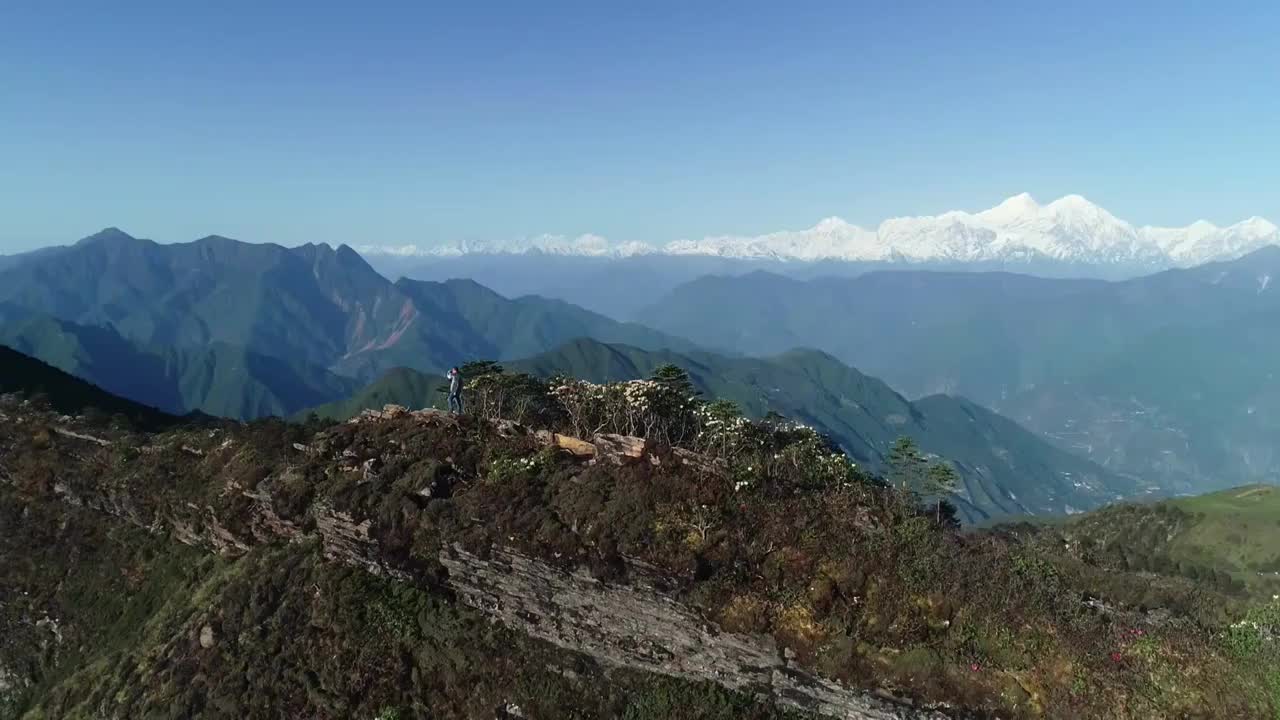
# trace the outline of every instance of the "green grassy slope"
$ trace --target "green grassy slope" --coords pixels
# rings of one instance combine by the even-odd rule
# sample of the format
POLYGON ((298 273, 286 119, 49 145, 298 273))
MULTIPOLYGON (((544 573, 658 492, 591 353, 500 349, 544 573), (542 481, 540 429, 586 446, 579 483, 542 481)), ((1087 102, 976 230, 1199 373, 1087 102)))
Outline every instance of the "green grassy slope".
POLYGON ((1187 529, 1169 542, 1171 554, 1177 559, 1220 566, 1253 584, 1273 588, 1280 587, 1280 488, 1269 485, 1252 485, 1196 497, 1169 501, 1172 505, 1191 515, 1194 519, 1187 529))
POLYGON ((1209 579, 1265 598, 1280 591, 1280 487, 1269 485, 1249 485, 1203 495, 1145 503, 1127 503, 1098 510, 1053 528, 1078 544, 1078 551, 1101 562, 1108 562, 1127 568, 1209 579))

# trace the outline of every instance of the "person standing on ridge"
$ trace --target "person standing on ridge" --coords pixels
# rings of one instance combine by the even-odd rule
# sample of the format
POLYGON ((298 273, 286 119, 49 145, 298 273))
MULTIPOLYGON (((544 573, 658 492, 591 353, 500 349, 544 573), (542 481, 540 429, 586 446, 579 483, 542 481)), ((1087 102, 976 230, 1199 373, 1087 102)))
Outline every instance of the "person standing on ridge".
POLYGON ((461 377, 458 367, 453 367, 445 376, 450 382, 448 398, 449 407, 450 411, 460 415, 463 411, 461 395, 461 377))

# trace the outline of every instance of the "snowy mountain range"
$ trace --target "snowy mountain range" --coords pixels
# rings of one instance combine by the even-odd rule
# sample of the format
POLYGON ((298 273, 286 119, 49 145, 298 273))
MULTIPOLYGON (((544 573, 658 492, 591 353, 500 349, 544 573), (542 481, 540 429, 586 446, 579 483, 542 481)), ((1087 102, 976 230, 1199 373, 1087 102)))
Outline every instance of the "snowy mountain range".
POLYGON ((357 248, 362 254, 441 258, 474 255, 534 254, 607 258, 646 255, 695 256, 786 262, 836 261, 886 263, 1026 263, 1041 262, 1149 268, 1188 267, 1214 261, 1234 259, 1266 245, 1280 245, 1280 228, 1258 216, 1223 228, 1201 220, 1184 228, 1136 227, 1078 195, 1069 195, 1042 206, 1025 192, 979 213, 953 211, 933 216, 892 218, 884 221, 875 229, 866 229, 832 216, 805 230, 777 232, 758 236, 714 236, 696 240, 679 240, 660 246, 636 242, 617 243, 590 233, 574 238, 550 234, 504 242, 466 242, 427 248, 411 245, 397 247, 365 246, 357 248))

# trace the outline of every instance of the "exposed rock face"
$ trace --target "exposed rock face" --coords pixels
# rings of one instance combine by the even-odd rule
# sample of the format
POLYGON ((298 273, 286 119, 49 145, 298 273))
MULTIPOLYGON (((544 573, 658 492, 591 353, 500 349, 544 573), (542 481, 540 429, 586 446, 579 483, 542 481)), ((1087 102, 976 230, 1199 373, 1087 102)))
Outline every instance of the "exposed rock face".
POLYGON ((592 443, 596 448, 598 458, 620 465, 652 458, 652 445, 643 438, 625 436, 613 434, 600 434, 593 438, 592 443))
POLYGON ((714 682, 732 689, 769 695, 783 705, 831 717, 882 720, 913 718, 946 718, 943 714, 910 708, 851 690, 790 666, 771 637, 724 633, 656 588, 655 578, 639 567, 630 567, 630 584, 623 586, 606 585, 580 570, 571 574, 512 552, 496 549, 484 560, 456 545, 442 551, 440 560, 449 571, 449 584, 464 602, 501 620, 506 625, 565 648, 588 654, 600 662, 687 679, 714 682))
MULTIPOLYGON (((938 712, 921 709, 827 681, 792 664, 770 636, 725 633, 664 591, 663 577, 639 562, 627 563, 628 584, 608 584, 581 569, 571 572, 505 548, 494 547, 479 555, 454 542, 440 549, 438 560, 447 573, 446 584, 462 601, 516 630, 607 664, 694 681, 706 681, 769 698, 782 705, 836 718, 883 720, 948 717, 938 712)), ((276 487, 293 482, 288 470, 245 489, 228 477, 218 506, 137 496, 129 484, 69 478, 52 484, 51 494, 65 502, 94 509, 156 532, 167 528, 175 540, 225 555, 236 556, 259 544, 319 539, 325 558, 400 581, 425 585, 429 582, 371 534, 371 518, 354 517, 319 500, 308 508, 306 523, 281 518, 276 487)), ((539 434, 509 423, 497 429, 505 436, 526 435, 560 448, 588 464, 661 463, 653 447, 642 439, 601 435, 589 441, 552 434, 539 434)), ((359 422, 405 421, 405 414, 422 423, 457 423, 454 417, 435 411, 408 411, 391 407, 362 416, 359 422)), ((377 463, 361 462, 348 451, 332 459, 338 472, 374 473, 377 463)), ((64 440, 103 449, 105 440, 69 431, 57 433, 64 440)), ((714 470, 715 464, 692 453, 666 455, 679 463, 714 470)), ((207 650, 218 643, 214 627, 206 625, 199 630, 198 643, 207 650)), ((292 448, 303 456, 324 456, 323 441, 292 448)), ((211 436, 210 447, 232 453, 231 448, 211 436)), ((178 454, 205 458, 215 453, 193 454, 183 447, 178 454)), ((7 680, 0 672, 0 700, 7 680)))

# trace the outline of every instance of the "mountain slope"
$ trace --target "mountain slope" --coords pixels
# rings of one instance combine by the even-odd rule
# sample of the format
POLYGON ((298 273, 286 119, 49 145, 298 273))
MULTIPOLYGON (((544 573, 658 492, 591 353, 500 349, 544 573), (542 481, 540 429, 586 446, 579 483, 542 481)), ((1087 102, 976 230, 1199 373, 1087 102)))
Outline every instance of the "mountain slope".
POLYGON ((0 271, 16 267, 26 262, 44 257, 48 257, 65 250, 66 246, 53 246, 11 255, 0 255, 0 271))
POLYGON ((124 397, 171 412, 180 414, 198 410, 211 415, 244 419, 272 415, 282 416, 343 396, 359 386, 354 380, 338 376, 319 368, 251 352, 225 343, 214 343, 202 348, 151 348, 127 341, 108 328, 79 325, 44 316, 34 316, 23 321, 0 324, 0 342, 124 397))
POLYGON ((132 433, 89 416, 68 418, 17 397, 0 398, 0 587, 10 590, 0 608, 0 712, 16 717, 436 717, 440 718, 589 717, 779 720, 797 709, 832 718, 1032 717, 1128 720, 1201 716, 1208 707, 1230 718, 1270 718, 1280 706, 1274 683, 1277 649, 1267 639, 1277 605, 1254 605, 1196 582, 1080 562, 1062 542, 1034 544, 1012 533, 957 534, 842 460, 838 476, 822 476, 830 454, 801 442, 781 448, 788 462, 768 464, 773 449, 734 448, 733 458, 647 449, 625 456, 605 440, 576 442, 568 453, 554 434, 436 412, 379 414, 327 427, 268 422, 178 426, 161 433, 132 433), (741 453, 746 473, 730 475, 721 468, 741 453))
MULTIPOLYGON (((750 416, 761 417, 771 410, 815 427, 831 435, 854 460, 883 471, 890 447, 900 435, 912 436, 924 451, 953 460, 963 479, 962 512, 969 521, 994 515, 1060 513, 1080 510, 1135 493, 1134 483, 1053 446, 1010 421, 963 399, 937 396, 912 404, 877 379, 868 377, 820 352, 801 350, 766 359, 726 357, 708 353, 653 352, 579 339, 554 351, 503 365, 541 377, 563 374, 596 382, 612 382, 647 377, 662 364, 675 364, 685 369, 698 389, 708 396, 733 400, 750 416)), ((439 401, 439 380, 403 369, 391 372, 350 399, 317 409, 322 416, 341 418, 390 403, 415 407, 432 406, 439 401)))
POLYGON ((0 289, 0 301, 84 325, 112 325, 124 338, 149 345, 188 347, 216 342, 242 346, 256 352, 328 367, 335 358, 386 343, 413 309, 349 249, 332 250, 326 246, 305 246, 290 250, 278 246, 248 244, 214 236, 187 244, 159 245, 110 228, 52 256, 29 261, 5 274, 0 289))
POLYGON ((0 345, 0 395, 19 393, 28 396, 42 395, 57 412, 69 415, 81 414, 93 410, 126 417, 138 427, 157 429, 176 422, 177 418, 150 407, 116 396, 94 385, 13 349, 0 345))
POLYGON ((433 283, 403 279, 395 285, 429 317, 440 315, 457 317, 488 345, 488 352, 479 355, 509 359, 544 351, 575 338, 588 337, 605 342, 620 342, 653 349, 689 350, 694 348, 694 343, 632 323, 622 323, 562 301, 530 296, 508 299, 473 281, 461 280, 433 283))
POLYGON ((1051 528, 1076 554, 1095 563, 1109 563, 1138 570, 1185 576, 1210 582, 1229 592, 1245 592, 1265 600, 1280 591, 1280 488, 1272 485, 1249 485, 1208 494, 1149 503, 1124 503, 1091 512, 1051 528))
POLYGON ((88 328, 101 328, 135 348, 114 347, 115 360, 99 355, 94 380, 133 397, 174 409, 197 407, 242 418, 291 411, 335 397, 334 388, 350 389, 326 373, 368 381, 393 367, 406 366, 433 371, 477 357, 507 358, 540 352, 585 334, 647 347, 690 347, 690 343, 635 325, 620 323, 565 303, 533 297, 507 299, 471 282, 430 283, 407 281, 392 285, 346 246, 305 245, 294 249, 245 243, 213 236, 188 244, 162 245, 109 229, 69 247, 32 258, 0 274, 0 331, 11 336, 25 332, 23 349, 69 369, 70 341, 38 340, 36 331, 12 327, 31 318, 49 317, 78 326, 82 340, 88 328), (160 374, 171 378, 170 397, 145 383, 148 375, 121 358, 138 355, 168 357, 160 374), (248 368, 257 378, 255 387, 236 387, 229 367, 248 368))
POLYGON ((460 278, 469 278, 508 297, 535 295, 563 300, 620 320, 632 318, 637 312, 679 285, 709 273, 733 273, 741 270, 744 262, 728 259, 642 255, 624 258, 579 257, 521 253, 469 255, 425 259, 413 256, 401 258, 374 254, 365 255, 376 266, 385 268, 387 276, 439 282, 460 278))

